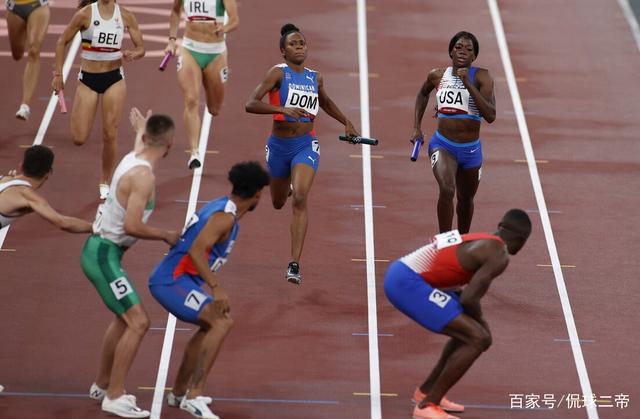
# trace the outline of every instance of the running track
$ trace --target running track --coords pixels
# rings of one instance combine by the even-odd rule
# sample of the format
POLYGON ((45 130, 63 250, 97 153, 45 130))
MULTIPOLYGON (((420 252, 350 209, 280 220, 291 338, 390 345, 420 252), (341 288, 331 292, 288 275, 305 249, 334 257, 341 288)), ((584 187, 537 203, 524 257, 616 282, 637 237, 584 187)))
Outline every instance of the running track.
MULTIPOLYGON (((409 418, 411 392, 437 358, 444 340, 421 330, 388 305, 380 287, 387 262, 419 246, 436 228, 436 187, 424 153, 416 165, 407 159, 415 93, 431 67, 446 65, 446 43, 458 28, 474 32, 482 43, 477 65, 489 68, 496 80, 498 120, 483 127, 485 169, 476 202, 475 230, 491 230, 505 209, 518 207, 530 209, 535 229, 529 243, 486 297, 485 311, 494 335, 494 345, 453 390, 450 397, 470 405, 463 418, 586 418, 588 412, 563 405, 550 410, 510 410, 510 394, 553 395, 556 400, 581 391, 553 272, 550 259, 542 229, 523 148, 488 6, 485 2, 465 0, 453 7, 437 1, 367 1, 371 133, 382 141, 371 153, 377 292, 382 418, 409 418)), ((609 395, 629 394, 628 408, 598 408, 599 418, 639 418, 637 324, 632 306, 638 293, 636 194, 640 187, 637 134, 640 124, 635 115, 640 106, 639 53, 617 2, 525 0, 500 3, 502 18, 559 255, 584 358, 591 386, 601 405, 609 395)), ((316 126, 322 143, 322 166, 311 197, 311 222, 302 265, 306 283, 299 289, 284 283, 282 275, 287 262, 289 209, 274 212, 267 196, 257 211, 244 219, 241 236, 222 277, 231 295, 235 325, 209 381, 208 391, 218 398, 216 412, 225 418, 374 418, 370 404, 368 318, 365 262, 364 235, 361 149, 334 141, 341 130, 325 115, 316 126)), ((93 378, 101 336, 110 318, 79 268, 78 257, 84 238, 59 232, 32 216, 13 225, 2 247, 0 382, 6 388, 0 400, 0 419, 105 417, 91 401, 82 397, 93 378)), ((241 28, 228 38, 232 75, 223 114, 213 122, 199 199, 204 200, 227 193, 226 172, 236 160, 261 159, 270 118, 244 114, 243 102, 270 66, 280 61, 277 48, 279 25, 290 20, 303 29, 310 43, 309 66, 323 72, 329 94, 359 127, 359 111, 356 2, 345 0, 304 4, 288 0, 278 2, 278 10, 288 10, 288 16, 276 15, 265 2, 240 2, 241 28)), ((55 115, 44 141, 56 151, 55 174, 42 191, 60 211, 91 219, 95 210, 99 154, 99 121, 90 142, 78 149, 68 139, 68 116, 55 115)), ((149 58, 126 66, 128 105, 173 114, 181 134, 181 98, 172 68, 163 75, 155 70, 166 35, 167 2, 129 1, 142 25, 149 58)), ((46 104, 51 60, 46 54, 29 124, 14 120, 23 63, 16 63, 2 53, 0 167, 3 172, 17 165, 24 145, 31 144, 46 104)), ((185 169, 184 138, 179 134, 172 153, 158 170, 158 208, 151 223, 179 228, 184 219, 192 174, 185 169)), ((125 258, 124 266, 136 282, 155 329, 164 327, 167 316, 146 291, 146 278, 165 250, 163 244, 140 241, 125 258)), ((153 330, 146 336, 128 380, 128 390, 138 395, 141 406, 150 407, 164 333, 153 330)), ((57 36, 74 11, 62 1, 54 5, 50 29, 43 51, 52 53, 57 36)), ((169 372, 169 386, 190 331, 179 322, 169 372)), ((120 132, 121 153, 127 151, 132 134, 124 118, 120 132)), ((189 415, 163 406, 162 418, 183 418, 189 415)), ((68 82, 67 100, 72 100, 75 81, 68 82)), ((424 132, 431 132, 435 123, 425 117, 424 132)), ((1 51, 9 51, 6 38, 1 51)))

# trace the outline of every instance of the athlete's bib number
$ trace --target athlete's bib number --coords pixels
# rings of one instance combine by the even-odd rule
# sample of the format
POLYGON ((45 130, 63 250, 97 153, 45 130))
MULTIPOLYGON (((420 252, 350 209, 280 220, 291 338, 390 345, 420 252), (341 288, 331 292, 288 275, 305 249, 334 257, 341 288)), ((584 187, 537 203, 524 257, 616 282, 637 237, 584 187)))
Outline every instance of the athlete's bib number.
POLYGON ((133 292, 133 288, 129 282, 126 277, 121 277, 110 283, 110 286, 114 294, 118 300, 120 300, 129 294, 133 292))
POLYGON ((469 113, 469 93, 467 89, 453 88, 441 88, 436 95, 437 101, 438 111, 446 114, 469 113))
POLYGON ((458 230, 453 230, 448 232, 442 233, 435 236, 436 244, 436 249, 441 249, 462 243, 462 238, 458 230))
POLYGON ((451 296, 437 289, 435 289, 430 293, 429 298, 429 300, 441 308, 444 308, 451 299, 451 296))
POLYGON ((319 103, 318 94, 314 92, 299 90, 293 88, 289 85, 288 95, 285 103, 285 107, 290 108, 301 108, 313 115, 317 115, 319 108, 319 103))
POLYGON ((319 141, 317 140, 312 140, 312 151, 318 154, 320 154, 320 148, 319 141))
POLYGON ((109 52, 120 51, 122 42, 122 37, 116 33, 110 32, 104 32, 97 30, 94 35, 91 47, 98 51, 109 52))
POLYGON ((206 300, 207 296, 204 294, 195 290, 191 290, 187 296, 184 303, 185 306, 195 311, 199 311, 202 305, 206 300))

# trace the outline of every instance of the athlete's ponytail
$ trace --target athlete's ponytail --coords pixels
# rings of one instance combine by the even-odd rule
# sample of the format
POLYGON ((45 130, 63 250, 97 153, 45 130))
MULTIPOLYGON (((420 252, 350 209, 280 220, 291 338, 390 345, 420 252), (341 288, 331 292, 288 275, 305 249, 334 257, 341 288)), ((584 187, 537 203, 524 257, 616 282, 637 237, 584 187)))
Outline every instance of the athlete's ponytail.
POLYGON ((294 33, 298 33, 302 34, 299 28, 294 25, 290 23, 286 23, 288 24, 283 25, 281 29, 280 48, 282 51, 285 47, 285 44, 286 38, 289 34, 294 33))

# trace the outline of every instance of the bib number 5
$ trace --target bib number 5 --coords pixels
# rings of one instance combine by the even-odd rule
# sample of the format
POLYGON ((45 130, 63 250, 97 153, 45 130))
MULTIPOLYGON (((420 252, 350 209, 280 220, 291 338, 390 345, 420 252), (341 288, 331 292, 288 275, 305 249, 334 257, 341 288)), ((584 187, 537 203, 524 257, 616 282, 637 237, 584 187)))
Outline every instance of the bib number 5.
POLYGON ((125 276, 117 279, 110 283, 110 286, 114 294, 118 300, 120 300, 132 292, 133 292, 133 288, 125 276))

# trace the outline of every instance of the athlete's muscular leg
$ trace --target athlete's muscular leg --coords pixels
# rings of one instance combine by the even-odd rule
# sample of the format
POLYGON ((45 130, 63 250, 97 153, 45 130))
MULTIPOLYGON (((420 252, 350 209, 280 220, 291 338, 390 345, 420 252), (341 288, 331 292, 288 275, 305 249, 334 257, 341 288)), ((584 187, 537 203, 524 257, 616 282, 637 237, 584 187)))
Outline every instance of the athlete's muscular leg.
POLYGON ((479 179, 480 167, 477 168, 467 169, 458 169, 456 176, 457 194, 457 203, 456 208, 458 225, 458 229, 461 234, 469 233, 474 211, 474 198, 479 185, 479 179))
POLYGON ((121 317, 126 324, 126 328, 119 341, 116 346, 115 351, 109 384, 107 392, 107 397, 112 400, 119 397, 125 393, 124 384, 127 374, 132 364, 142 339, 149 328, 149 319, 145 311, 140 304, 136 304, 126 311, 121 317))
POLYGON ((6 17, 9 39, 12 55, 12 57, 16 62, 22 59, 24 55, 26 40, 26 33, 27 23, 20 17, 12 12, 7 10, 6 17))
POLYGON ((92 129, 98 105, 99 95, 81 82, 78 82, 70 116, 70 127, 73 143, 78 146, 84 145, 92 129))
POLYGON ((276 209, 282 209, 286 202, 290 192, 291 182, 291 177, 287 177, 285 178, 272 178, 270 184, 270 189, 273 207, 276 209))
POLYGON ((292 261, 299 262, 301 255, 308 225, 308 219, 307 198, 309 193, 315 176, 315 172, 311 166, 304 164, 298 164, 294 166, 292 173, 292 180, 293 190, 292 197, 293 201, 292 203, 293 215, 291 225, 291 255, 292 261))
POLYGON ((23 78, 23 90, 22 103, 29 104, 37 84, 40 67, 40 51, 41 45, 46 34, 49 22, 50 12, 49 6, 45 5, 37 8, 29 15, 27 23, 27 47, 28 57, 23 78))
POLYGON ((204 333, 201 339, 195 362, 193 360, 187 361, 194 364, 193 372, 191 375, 191 385, 189 389, 188 398, 191 399, 201 395, 207 378, 222 345, 232 326, 233 321, 228 312, 224 314, 220 314, 211 302, 205 306, 198 317, 202 327, 200 331, 204 333))
POLYGON ((205 90, 208 111, 213 116, 217 116, 219 113, 224 100, 225 86, 228 75, 227 60, 227 54, 226 51, 206 66, 203 72, 203 82, 205 90))
POLYGON ((201 349, 202 341, 208 330, 206 326, 202 326, 189 341, 185 349, 182 361, 178 371, 173 389, 174 396, 183 396, 186 392, 190 383, 191 378, 195 369, 196 365, 201 349))
POLYGON ((199 66, 191 54, 187 49, 182 48, 180 54, 181 65, 177 73, 178 81, 184 96, 184 107, 183 118, 190 151, 197 152, 201 125, 200 111, 199 107, 200 93, 200 87, 202 84, 202 72, 199 66))
POLYGON ((445 328, 442 333, 458 340, 460 344, 457 348, 453 348, 446 361, 438 377, 435 379, 427 397, 420 402, 420 407, 424 407, 428 403, 438 404, 442 398, 457 381, 464 375, 479 356, 490 347, 492 341, 490 332, 474 319, 463 313, 450 322, 445 328))
POLYGON ((458 347, 463 343, 455 338, 451 338, 447 343, 444 348, 440 358, 435 366, 429 375, 424 382, 420 387, 420 391, 425 394, 430 393, 434 383, 438 377, 439 377, 451 354, 453 354, 458 347))
POLYGON ((437 208, 439 231, 442 232, 450 231, 452 227, 454 208, 453 202, 455 193, 455 177, 458 166, 456 159, 446 150, 441 148, 435 150, 431 155, 431 163, 433 167, 433 172, 439 187, 439 194, 437 208))
POLYGON ((100 363, 95 382, 100 388, 106 389, 109 385, 114 356, 116 347, 126 328, 126 323, 119 317, 115 315, 115 318, 108 327, 104 335, 100 363))
POLYGON ((103 95, 102 101, 103 121, 103 139, 102 162, 102 173, 100 183, 109 184, 115 168, 117 160, 117 134, 119 125, 126 96, 126 87, 125 80, 121 80, 108 88, 103 95))

